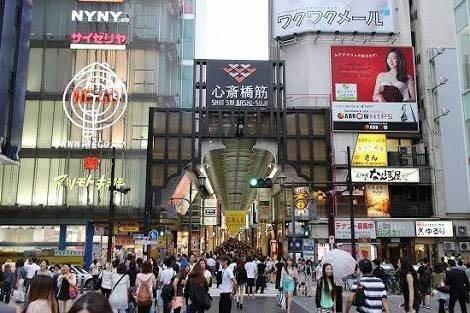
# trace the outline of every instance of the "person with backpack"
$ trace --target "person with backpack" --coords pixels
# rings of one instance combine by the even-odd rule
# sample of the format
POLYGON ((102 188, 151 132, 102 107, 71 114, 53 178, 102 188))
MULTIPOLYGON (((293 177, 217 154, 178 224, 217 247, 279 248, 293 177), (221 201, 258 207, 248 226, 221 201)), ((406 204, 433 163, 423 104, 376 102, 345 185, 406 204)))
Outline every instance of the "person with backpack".
POLYGON ((128 293, 130 286, 130 280, 129 275, 126 274, 127 270, 126 265, 122 263, 117 266, 116 272, 112 274, 112 287, 111 292, 109 297, 109 301, 112 307, 114 313, 126 313, 129 305, 128 300, 128 293))
POLYGON ((188 278, 184 291, 185 297, 189 298, 189 304, 187 312, 196 313, 203 313, 211 308, 212 298, 209 294, 209 287, 206 279, 204 275, 204 272, 200 266, 197 263, 190 272, 188 278))
POLYGON ((183 305, 183 292, 186 280, 186 278, 188 274, 190 269, 189 264, 186 268, 182 267, 178 274, 174 277, 173 283, 174 293, 173 291, 174 296, 171 302, 172 310, 173 308, 173 313, 180 313, 183 305))
POLYGON ((141 273, 137 273, 136 280, 136 300, 138 309, 138 313, 149 313, 152 305, 153 299, 153 290, 156 285, 156 278, 152 270, 152 266, 150 261, 146 261, 142 264, 141 273))
POLYGON ((429 264, 429 260, 425 257, 422 261, 423 265, 420 266, 417 273, 418 275, 419 288, 421 292, 421 294, 424 298, 424 305, 429 311, 430 309, 431 295, 432 285, 431 287, 432 279, 432 270, 429 264))
POLYGON ((387 280, 387 276, 385 270, 381 267, 380 263, 382 262, 378 259, 374 259, 373 262, 373 263, 375 266, 374 271, 373 269, 372 275, 376 277, 377 278, 381 279, 385 286, 385 287, 387 291, 387 286, 386 282, 387 280))
POLYGON ((239 258, 236 263, 236 265, 234 269, 234 275, 238 285, 238 288, 236 296, 237 307, 241 310, 243 309, 243 303, 245 291, 247 280, 247 273, 245 267, 244 269, 244 264, 243 260, 239 258))
POLYGON ((309 259, 306 263, 305 269, 305 294, 307 297, 311 297, 312 296, 313 286, 314 273, 315 273, 313 265, 313 261, 309 259))
POLYGON ((160 273, 159 283, 162 287, 161 293, 161 297, 163 301, 163 313, 171 313, 171 301, 173 297, 173 280, 176 275, 176 271, 172 268, 172 258, 166 258, 164 262, 164 269, 160 273))

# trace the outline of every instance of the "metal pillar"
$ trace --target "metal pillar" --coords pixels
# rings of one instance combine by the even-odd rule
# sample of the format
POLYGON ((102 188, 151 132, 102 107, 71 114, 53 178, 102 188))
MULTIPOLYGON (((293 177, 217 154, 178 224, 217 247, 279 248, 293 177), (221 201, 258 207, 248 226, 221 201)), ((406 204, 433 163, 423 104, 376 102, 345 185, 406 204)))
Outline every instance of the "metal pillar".
POLYGON ((85 270, 89 270, 90 265, 92 264, 93 256, 93 242, 94 230, 94 226, 92 222, 87 222, 86 229, 85 241, 84 262, 84 268, 85 270))
POLYGON ((351 157, 350 146, 348 146, 347 149, 348 172, 347 179, 348 186, 349 192, 349 201, 350 213, 351 235, 351 253, 354 259, 356 259, 355 233, 354 212, 353 193, 352 172, 351 157))
POLYGON ((109 188, 110 194, 109 208, 108 223, 108 234, 107 257, 107 262, 111 262, 112 258, 113 248, 113 242, 114 220, 115 213, 114 196, 114 192, 116 188, 115 185, 115 169, 116 153, 116 149, 114 146, 112 151, 111 168, 111 184, 109 188))

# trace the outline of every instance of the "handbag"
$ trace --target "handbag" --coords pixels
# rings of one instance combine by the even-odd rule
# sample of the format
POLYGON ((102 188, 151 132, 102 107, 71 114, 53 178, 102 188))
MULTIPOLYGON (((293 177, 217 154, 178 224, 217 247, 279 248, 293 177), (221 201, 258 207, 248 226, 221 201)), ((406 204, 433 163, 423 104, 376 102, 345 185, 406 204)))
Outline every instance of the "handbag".
POLYGON ((276 297, 276 300, 277 306, 281 308, 282 306, 283 299, 284 297, 284 293, 281 291, 279 291, 276 297))
POLYGON ((364 287, 359 283, 358 283, 353 300, 352 306, 361 307, 365 305, 365 298, 364 287))
POLYGON ((78 297, 78 289, 75 285, 71 285, 70 283, 69 288, 69 297, 70 299, 74 299, 78 297))

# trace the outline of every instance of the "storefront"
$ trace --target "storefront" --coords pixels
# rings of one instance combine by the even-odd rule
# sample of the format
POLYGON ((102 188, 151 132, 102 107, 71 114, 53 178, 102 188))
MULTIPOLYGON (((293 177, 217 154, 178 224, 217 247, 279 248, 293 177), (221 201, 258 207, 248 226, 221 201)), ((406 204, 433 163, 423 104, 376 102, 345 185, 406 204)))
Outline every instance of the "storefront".
POLYGON ((413 253, 414 261, 418 262, 425 257, 431 260, 431 263, 435 263, 439 262, 441 257, 446 256, 440 253, 439 245, 443 245, 444 242, 452 241, 454 236, 453 224, 452 221, 432 220, 418 220, 416 223, 416 238, 414 244, 414 249, 413 253))
POLYGON ((377 238, 378 242, 379 242, 377 254, 378 258, 388 263, 396 264, 398 258, 406 256, 412 257, 414 253, 413 248, 413 243, 415 236, 415 220, 397 219, 389 219, 385 220, 376 220, 377 238))
MULTIPOLYGON (((377 247, 378 243, 376 237, 376 231, 375 222, 371 219, 355 219, 354 224, 356 252, 356 259, 368 259, 372 260, 376 258, 377 254, 377 247)), ((335 219, 335 243, 337 248, 351 253, 351 224, 349 219, 335 219)))

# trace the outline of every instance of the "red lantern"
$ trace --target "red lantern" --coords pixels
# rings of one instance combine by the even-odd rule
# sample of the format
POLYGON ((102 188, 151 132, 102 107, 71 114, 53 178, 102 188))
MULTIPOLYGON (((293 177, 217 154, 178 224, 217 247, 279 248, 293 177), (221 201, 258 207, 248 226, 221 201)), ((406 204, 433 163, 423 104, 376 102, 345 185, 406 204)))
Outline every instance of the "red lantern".
POLYGON ((85 157, 83 161, 83 165, 84 169, 89 170, 97 170, 100 164, 100 160, 98 157, 94 157, 90 156, 91 157, 85 157))

